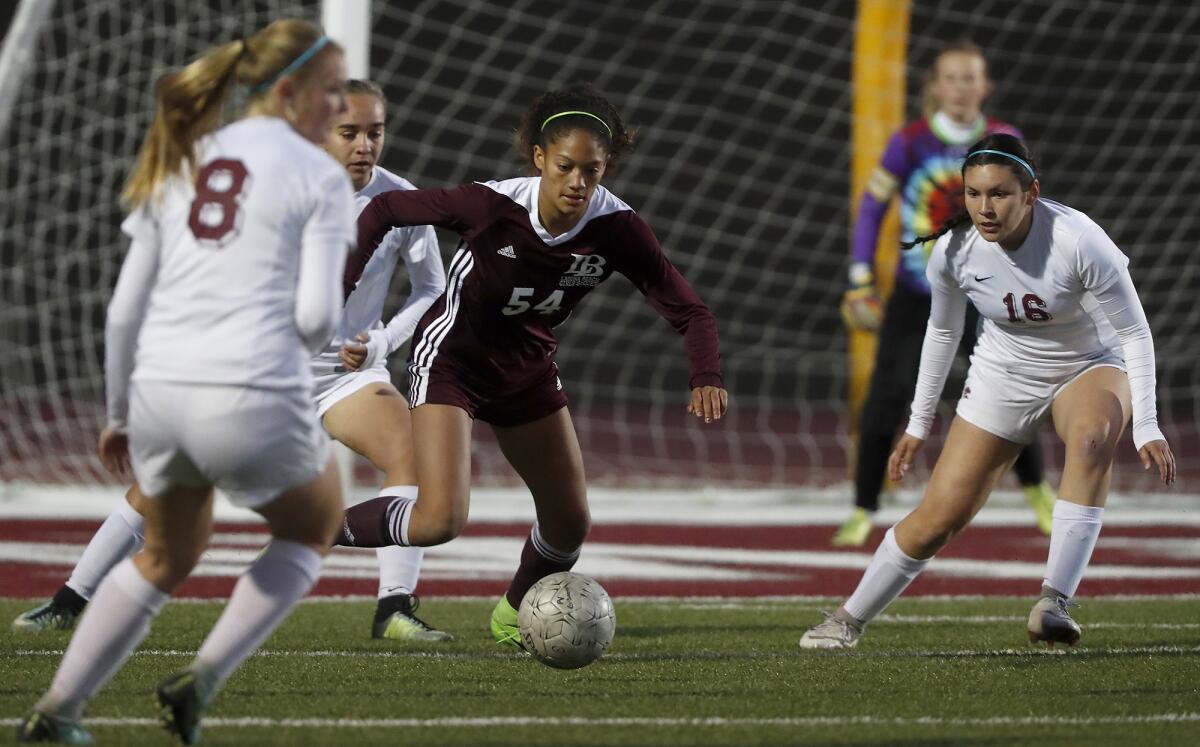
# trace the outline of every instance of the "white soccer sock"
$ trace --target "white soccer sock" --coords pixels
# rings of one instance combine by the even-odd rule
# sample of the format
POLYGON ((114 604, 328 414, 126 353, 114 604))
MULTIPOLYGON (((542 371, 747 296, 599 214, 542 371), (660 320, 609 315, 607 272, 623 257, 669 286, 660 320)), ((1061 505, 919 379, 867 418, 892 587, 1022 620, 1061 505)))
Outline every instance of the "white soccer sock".
POLYGON ((1055 502, 1049 551, 1044 584, 1069 597, 1074 595, 1081 581, 1096 543, 1102 526, 1103 508, 1079 505, 1060 499, 1055 502))
POLYGON ((149 632, 150 623, 169 598, 168 594, 159 590, 143 577, 129 558, 120 563, 104 578, 80 621, 62 660, 50 689, 36 705, 36 709, 74 719, 78 719, 85 704, 112 677, 149 632))
MULTIPOLYGON (((402 594, 412 594, 416 589, 424 553, 424 547, 400 546, 378 547, 376 551, 379 567, 379 579, 378 598, 382 599, 390 596, 402 594)), ((392 496, 416 499, 419 486, 411 485, 385 487, 379 492, 379 496, 392 496)), ((404 539, 407 539, 407 524, 403 527, 404 539)))
POLYGON ((846 612, 864 623, 870 621, 898 597, 926 566, 930 559, 918 560, 910 557, 902 551, 896 541, 894 527, 888 530, 856 589, 843 605, 846 612))
POLYGON ((122 560, 136 553, 144 544, 144 518, 123 498, 119 504, 109 515, 90 541, 76 564, 66 585, 85 599, 90 599, 107 573, 122 560))
POLYGON ((266 549, 238 581, 222 614, 197 653, 195 667, 213 677, 214 687, 219 687, 246 658, 251 655, 287 616, 296 604, 312 587, 318 579, 322 562, 320 554, 306 545, 289 540, 273 539, 266 549))

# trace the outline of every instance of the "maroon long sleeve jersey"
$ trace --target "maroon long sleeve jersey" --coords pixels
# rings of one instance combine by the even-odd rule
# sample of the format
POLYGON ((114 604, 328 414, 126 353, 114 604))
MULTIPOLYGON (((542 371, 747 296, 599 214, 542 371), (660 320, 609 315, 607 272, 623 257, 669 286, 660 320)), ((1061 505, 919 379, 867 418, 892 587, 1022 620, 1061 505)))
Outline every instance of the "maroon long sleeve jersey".
POLYGON ((419 365, 430 365, 435 357, 449 358, 443 362, 470 369, 462 373, 520 386, 524 373, 554 355, 558 344, 552 328, 564 322, 582 298, 616 271, 625 276, 645 295, 652 307, 683 336, 690 365, 690 387, 722 384, 717 326, 713 314, 665 255, 652 230, 629 206, 598 185, 583 217, 569 232, 553 237, 541 226, 537 209, 539 176, 494 182, 470 183, 453 188, 387 192, 372 199, 358 219, 358 247, 348 260, 344 282, 346 294, 353 290, 365 265, 386 234, 395 227, 432 224, 456 231, 463 238, 449 266, 446 291, 423 316, 414 335, 414 354, 424 358, 419 365))

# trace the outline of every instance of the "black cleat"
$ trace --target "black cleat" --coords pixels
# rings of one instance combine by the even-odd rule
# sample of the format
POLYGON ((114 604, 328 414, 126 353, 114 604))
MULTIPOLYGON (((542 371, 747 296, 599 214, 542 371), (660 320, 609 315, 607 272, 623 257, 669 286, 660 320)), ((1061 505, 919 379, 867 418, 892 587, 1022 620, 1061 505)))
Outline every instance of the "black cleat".
POLYGON ((48 630, 72 630, 88 601, 64 584, 50 601, 34 609, 24 612, 13 621, 11 629, 15 632, 38 632, 48 630))
POLYGON ((160 722, 169 733, 178 737, 183 744, 188 745, 198 744, 200 740, 200 721, 207 708, 210 697, 207 687, 201 683, 201 678, 193 670, 184 670, 169 677, 160 684, 157 690, 157 697, 160 708, 160 722))

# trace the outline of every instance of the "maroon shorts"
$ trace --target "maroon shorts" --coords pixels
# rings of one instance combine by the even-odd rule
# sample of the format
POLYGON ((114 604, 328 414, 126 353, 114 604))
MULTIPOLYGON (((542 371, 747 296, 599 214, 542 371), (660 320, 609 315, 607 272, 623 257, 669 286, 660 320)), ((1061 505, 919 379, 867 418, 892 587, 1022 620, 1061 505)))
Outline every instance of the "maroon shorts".
POLYGON ((473 418, 501 427, 513 427, 531 423, 558 411, 567 405, 568 401, 558 375, 558 369, 553 360, 547 360, 543 370, 537 373, 518 389, 503 391, 488 386, 474 377, 462 374, 442 359, 434 367, 409 367, 410 382, 409 391, 410 409, 423 404, 438 404, 459 407, 473 418))

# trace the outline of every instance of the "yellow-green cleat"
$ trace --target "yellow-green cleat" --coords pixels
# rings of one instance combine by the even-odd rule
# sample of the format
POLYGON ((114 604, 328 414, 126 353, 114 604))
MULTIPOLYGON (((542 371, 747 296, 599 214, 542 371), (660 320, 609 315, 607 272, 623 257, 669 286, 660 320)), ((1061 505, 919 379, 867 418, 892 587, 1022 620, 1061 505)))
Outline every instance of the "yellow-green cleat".
POLYGON ((864 509, 856 507, 852 514, 839 528, 832 538, 831 543, 833 547, 854 546, 863 546, 869 537, 873 527, 872 515, 864 509))
POLYGON ((414 642, 440 642, 454 640, 452 635, 435 628, 416 616, 419 600, 415 594, 399 594, 379 599, 372 627, 372 638, 414 642))
POLYGON ((493 636, 498 644, 523 650, 520 637, 518 622, 518 612, 508 601, 506 596, 502 596, 493 611, 490 620, 490 628, 493 636))
POLYGON ((1023 491, 1027 501, 1034 511, 1037 524, 1040 531, 1045 535, 1050 536, 1053 525, 1053 514, 1056 495, 1048 483, 1043 482, 1037 485, 1024 486, 1023 491))

